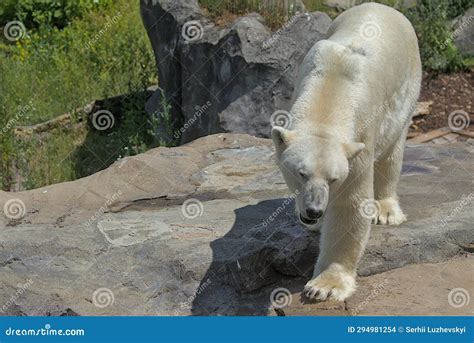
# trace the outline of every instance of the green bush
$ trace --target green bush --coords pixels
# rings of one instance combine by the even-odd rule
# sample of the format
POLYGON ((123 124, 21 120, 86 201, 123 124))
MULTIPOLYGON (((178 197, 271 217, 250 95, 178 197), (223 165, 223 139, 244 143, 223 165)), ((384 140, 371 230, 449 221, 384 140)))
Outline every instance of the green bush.
POLYGON ((447 15, 449 19, 452 19, 464 14, 466 10, 473 6, 474 6, 474 1, 472 0, 446 0, 447 4, 447 15))
POLYGON ((449 27, 450 16, 458 14, 464 10, 467 2, 463 0, 453 0, 449 1, 443 0, 418 0, 416 6, 409 8, 404 11, 414 26, 419 39, 420 52, 423 65, 425 69, 437 72, 450 72, 459 70, 465 67, 462 57, 453 42, 453 35, 452 31, 449 27))
POLYGON ((90 11, 109 6, 113 3, 112 0, 31 0, 2 0, 0 7, 0 21, 5 22, 13 20, 19 20, 29 29, 37 28, 43 25, 58 27, 63 28, 69 24, 73 19, 82 17, 86 13, 90 11))

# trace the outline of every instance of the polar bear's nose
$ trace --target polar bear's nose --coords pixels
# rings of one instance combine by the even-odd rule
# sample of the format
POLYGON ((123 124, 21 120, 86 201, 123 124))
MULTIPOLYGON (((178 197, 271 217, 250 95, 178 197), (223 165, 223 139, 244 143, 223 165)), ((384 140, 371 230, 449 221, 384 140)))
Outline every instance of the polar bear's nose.
POLYGON ((323 215, 323 211, 314 207, 310 207, 306 209, 306 214, 308 218, 313 219, 318 219, 323 215))

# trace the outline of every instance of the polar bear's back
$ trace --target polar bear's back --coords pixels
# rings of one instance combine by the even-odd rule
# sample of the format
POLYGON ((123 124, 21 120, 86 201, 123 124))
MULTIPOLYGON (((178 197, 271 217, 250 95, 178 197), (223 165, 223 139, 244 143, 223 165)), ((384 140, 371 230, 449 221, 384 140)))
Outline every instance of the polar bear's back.
POLYGON ((336 18, 329 30, 327 39, 319 41, 310 49, 299 69, 292 100, 292 113, 295 126, 323 127, 351 136, 346 139, 360 141, 369 144, 370 140, 375 140, 376 150, 382 153, 402 135, 408 124, 419 94, 421 79, 421 66, 417 38, 412 25, 405 16, 391 7, 374 3, 368 3, 348 9, 336 18))
POLYGON ((359 76, 362 81, 360 92, 356 92, 355 98, 365 99, 365 103, 360 102, 355 126, 361 134, 376 132, 374 137, 377 155, 384 153, 385 149, 394 143, 406 128, 417 101, 421 80, 421 63, 417 38, 412 25, 404 15, 391 7, 374 3, 367 3, 352 8, 338 16, 329 30, 329 36, 326 42, 322 46, 334 46, 330 49, 322 49, 321 60, 325 60, 336 68, 346 70, 359 76), (380 110, 380 114, 374 119, 372 115, 375 109, 380 110), (361 124, 361 122, 366 122, 369 117, 370 124, 361 124), (345 53, 334 54, 339 50, 345 53))
POLYGON ((365 3, 345 11, 335 19, 328 33, 328 40, 342 45, 367 57, 373 68, 378 69, 385 74, 392 72, 396 75, 400 75, 400 71, 406 71, 410 73, 415 73, 419 71, 421 65, 416 34, 409 20, 401 13, 391 7, 375 3, 365 3))

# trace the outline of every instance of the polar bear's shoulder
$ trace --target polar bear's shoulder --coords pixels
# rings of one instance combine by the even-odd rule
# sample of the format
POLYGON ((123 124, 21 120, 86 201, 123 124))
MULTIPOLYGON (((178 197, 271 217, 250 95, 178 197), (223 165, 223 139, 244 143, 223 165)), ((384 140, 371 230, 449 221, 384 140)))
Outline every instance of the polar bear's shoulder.
POLYGON ((341 73, 349 77, 354 76, 360 71, 366 55, 366 51, 362 46, 355 44, 351 44, 345 45, 335 41, 329 40, 321 40, 314 45, 304 62, 306 68, 320 71, 318 72, 328 74, 337 73, 341 73))

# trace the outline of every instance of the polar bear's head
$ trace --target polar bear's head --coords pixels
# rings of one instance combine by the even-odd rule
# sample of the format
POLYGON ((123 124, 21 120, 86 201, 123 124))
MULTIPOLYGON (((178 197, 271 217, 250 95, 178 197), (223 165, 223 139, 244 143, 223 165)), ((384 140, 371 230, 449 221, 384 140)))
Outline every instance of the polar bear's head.
POLYGON ((281 127, 274 127, 272 131, 272 137, 275 147, 279 167, 291 192, 296 193, 296 210, 299 220, 309 228, 313 228, 317 225, 318 219, 322 217, 328 204, 330 191, 335 190, 343 184, 349 173, 349 161, 360 153, 366 146, 362 143, 348 143, 340 142, 334 138, 287 130, 281 127))

